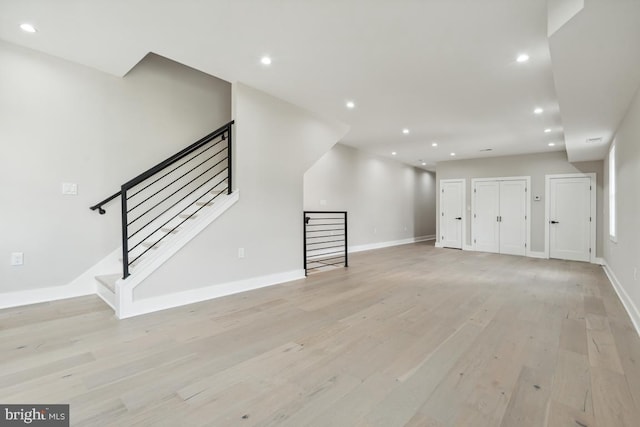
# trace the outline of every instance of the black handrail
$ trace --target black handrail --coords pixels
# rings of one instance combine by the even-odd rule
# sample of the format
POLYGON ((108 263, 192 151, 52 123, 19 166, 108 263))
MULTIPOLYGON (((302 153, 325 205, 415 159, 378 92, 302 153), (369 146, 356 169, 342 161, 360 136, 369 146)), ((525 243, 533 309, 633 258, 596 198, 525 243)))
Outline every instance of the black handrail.
POLYGON ((120 196, 121 192, 119 190, 118 192, 110 196, 104 200, 95 205, 90 207, 91 210, 96 210, 97 208, 100 215, 103 215, 107 212, 101 207, 104 205, 114 199, 120 196))
POLYGON ((123 188, 129 189, 140 183, 179 160, 196 150, 217 137, 220 136, 229 131, 234 123, 234 121, 232 120, 206 136, 165 160, 161 162, 122 185, 123 188))
POLYGON ((122 248, 123 280, 130 276, 129 267, 137 260, 205 206, 212 202, 222 193, 232 194, 232 127, 234 120, 228 123, 130 180, 122 184, 120 191, 90 208, 104 214, 103 205, 120 196, 121 200, 122 234, 122 248), (219 150, 212 156, 192 167, 186 172, 177 172, 181 176, 168 178, 173 180, 170 184, 158 183, 163 187, 156 191, 152 186, 193 160, 199 158, 211 148, 226 140, 226 147, 219 150), (129 227, 143 216, 156 208, 165 210, 150 220, 146 220, 137 231, 133 227, 130 234, 129 227), (128 218, 129 212, 147 202, 154 205, 131 222, 128 218), (164 223, 150 232, 144 237, 139 237, 131 241, 134 236, 158 219, 164 223), (210 193, 217 193, 214 197, 210 198, 199 208, 189 214, 183 212, 210 193), (152 195, 143 195, 144 199, 128 210, 128 200, 147 189, 152 195), (155 176, 193 153, 197 154, 158 177, 155 176), (180 215, 184 219, 167 231, 163 228, 180 215), (131 252, 144 243, 147 248, 141 253, 131 252), (181 179, 183 184, 176 190, 167 190, 181 179), (161 230, 167 233, 163 237, 150 239, 161 230), (157 178, 132 191, 131 190, 153 177, 157 178), (196 153, 199 149, 216 140, 213 145, 196 153), (167 220, 159 218, 165 214, 172 217, 167 220), (159 194, 165 190, 172 192, 168 195, 159 194), (189 192, 185 195, 177 194, 183 190, 189 192), (204 165, 209 161, 214 162, 212 166, 204 165), (210 177, 204 177, 211 171, 214 175, 210 177), (159 206, 167 204, 171 205, 165 209, 159 206), (204 187, 212 181, 213 187, 204 187), (198 174, 200 167, 207 168, 198 174), (157 197, 162 197, 161 201, 156 203, 157 197), (198 175, 194 177, 187 177, 193 173, 198 175), (194 200, 185 200, 189 195, 194 200), (206 180, 201 183, 195 182, 201 179, 206 180), (130 262, 130 254, 134 259, 130 262), (218 161, 218 155, 223 156, 218 161), (226 176, 220 174, 226 171, 226 176), (221 164, 226 160, 226 165, 221 164), (224 187, 218 187, 224 183, 224 187), (193 194, 197 192, 205 194, 193 194))

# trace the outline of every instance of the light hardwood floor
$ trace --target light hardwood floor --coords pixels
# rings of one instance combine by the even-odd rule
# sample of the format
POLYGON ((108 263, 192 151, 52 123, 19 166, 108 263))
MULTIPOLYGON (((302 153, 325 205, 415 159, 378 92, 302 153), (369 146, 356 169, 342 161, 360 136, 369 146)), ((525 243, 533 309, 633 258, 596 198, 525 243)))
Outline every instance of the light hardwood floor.
POLYGON ((0 403, 70 403, 72 425, 155 426, 519 426, 640 426, 640 342, 625 312, 600 267, 588 264, 439 249, 424 243, 354 254, 348 268, 315 275, 308 279, 121 321, 95 296, 0 311, 0 403))

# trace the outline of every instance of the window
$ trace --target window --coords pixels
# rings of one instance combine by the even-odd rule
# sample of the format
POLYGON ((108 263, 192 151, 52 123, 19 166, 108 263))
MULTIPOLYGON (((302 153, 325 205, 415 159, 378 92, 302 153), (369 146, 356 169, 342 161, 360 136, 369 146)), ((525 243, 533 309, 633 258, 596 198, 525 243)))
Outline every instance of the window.
POLYGON ((608 172, 609 178, 609 232, 611 240, 616 241, 616 153, 615 140, 609 151, 609 162, 608 164, 609 168, 608 172))

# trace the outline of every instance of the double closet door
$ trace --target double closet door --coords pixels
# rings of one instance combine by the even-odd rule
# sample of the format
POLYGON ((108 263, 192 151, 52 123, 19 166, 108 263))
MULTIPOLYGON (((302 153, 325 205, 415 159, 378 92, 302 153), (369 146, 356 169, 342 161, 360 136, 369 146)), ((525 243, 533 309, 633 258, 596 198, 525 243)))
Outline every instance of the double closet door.
POLYGON ((473 180, 473 196, 472 231, 474 250, 481 251, 525 256, 526 252, 527 234, 527 179, 491 180, 478 180, 473 180))

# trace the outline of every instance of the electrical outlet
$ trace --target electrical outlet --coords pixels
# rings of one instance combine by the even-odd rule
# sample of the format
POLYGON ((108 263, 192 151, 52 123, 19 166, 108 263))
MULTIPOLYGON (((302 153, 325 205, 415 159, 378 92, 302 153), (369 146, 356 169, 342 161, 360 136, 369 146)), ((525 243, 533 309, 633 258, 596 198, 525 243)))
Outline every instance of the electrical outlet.
POLYGON ((245 258, 245 249, 243 248, 238 248, 238 258, 245 258))
POLYGON ((24 254, 21 252, 13 252, 15 253, 11 253, 11 265, 14 266, 20 266, 24 264, 24 254))
POLYGON ((62 183, 62 194, 67 195, 77 195, 78 193, 78 188, 77 184, 73 183, 62 183))

